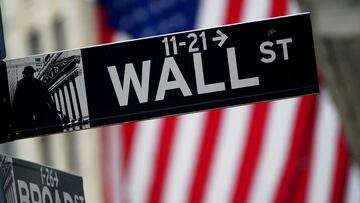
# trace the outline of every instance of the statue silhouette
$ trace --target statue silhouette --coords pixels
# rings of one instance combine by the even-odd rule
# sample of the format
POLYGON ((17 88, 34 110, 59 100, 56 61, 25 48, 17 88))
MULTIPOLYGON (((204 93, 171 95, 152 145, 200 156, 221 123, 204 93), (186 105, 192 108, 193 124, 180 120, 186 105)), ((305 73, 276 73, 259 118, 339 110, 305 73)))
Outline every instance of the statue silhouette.
POLYGON ((61 124, 61 120, 57 110, 55 104, 50 95, 48 91, 45 83, 39 80, 34 77, 35 69, 31 66, 26 66, 22 72, 23 78, 18 82, 17 87, 15 92, 13 105, 15 118, 15 129, 20 130, 31 128, 43 127, 53 125, 57 125, 61 124))

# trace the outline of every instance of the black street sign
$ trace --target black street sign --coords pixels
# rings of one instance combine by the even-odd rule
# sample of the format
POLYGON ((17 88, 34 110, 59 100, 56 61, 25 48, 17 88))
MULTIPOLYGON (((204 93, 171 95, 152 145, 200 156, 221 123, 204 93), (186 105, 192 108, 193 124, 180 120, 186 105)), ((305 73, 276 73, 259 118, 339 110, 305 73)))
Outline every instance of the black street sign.
POLYGON ((45 166, 10 157, 6 155, 0 154, 0 202, 7 203, 38 203, 42 202, 63 203, 85 203, 85 200, 83 188, 83 182, 81 177, 64 172, 45 166))
POLYGON ((251 103, 317 93, 319 92, 310 17, 308 13, 253 22, 229 25, 207 29, 189 31, 98 46, 34 56, 6 61, 6 78, 8 91, 3 94, 9 108, 7 138, 16 139, 49 133, 84 129, 92 127, 184 113, 251 103))

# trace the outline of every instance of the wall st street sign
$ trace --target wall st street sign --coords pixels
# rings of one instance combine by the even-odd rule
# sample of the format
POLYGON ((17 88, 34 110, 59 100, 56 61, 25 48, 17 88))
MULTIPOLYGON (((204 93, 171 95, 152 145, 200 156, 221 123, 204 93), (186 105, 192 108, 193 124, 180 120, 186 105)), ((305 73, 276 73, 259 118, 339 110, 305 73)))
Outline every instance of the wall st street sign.
POLYGON ((319 92, 310 17, 309 13, 251 22, 229 25, 207 29, 189 31, 73 50, 33 56, 6 61, 1 70, 2 81, 2 105, 8 114, 6 118, 9 122, 2 129, 7 135, 6 139, 17 139, 49 133, 84 129, 92 127, 184 113, 291 97, 319 92), (35 77, 30 80, 28 75, 35 77))

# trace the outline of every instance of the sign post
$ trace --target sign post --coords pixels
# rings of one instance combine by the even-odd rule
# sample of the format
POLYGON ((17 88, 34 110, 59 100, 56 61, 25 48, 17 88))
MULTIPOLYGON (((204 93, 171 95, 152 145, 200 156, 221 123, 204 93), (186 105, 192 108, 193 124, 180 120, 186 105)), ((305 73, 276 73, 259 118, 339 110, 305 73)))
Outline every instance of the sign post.
POLYGON ((7 86, 2 94, 11 113, 7 118, 9 125, 6 131, 7 138, 17 139, 49 133, 78 130, 105 125, 205 110, 311 94, 319 93, 310 17, 308 13, 253 22, 229 25, 207 29, 189 31, 73 50, 51 53, 6 61, 6 66, 2 71, 2 81, 7 81, 7 86))

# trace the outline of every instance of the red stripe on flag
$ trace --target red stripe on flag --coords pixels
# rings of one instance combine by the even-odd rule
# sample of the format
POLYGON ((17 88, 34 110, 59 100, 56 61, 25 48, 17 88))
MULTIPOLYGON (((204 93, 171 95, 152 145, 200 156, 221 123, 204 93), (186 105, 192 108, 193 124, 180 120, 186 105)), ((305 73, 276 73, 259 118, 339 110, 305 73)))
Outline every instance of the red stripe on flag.
POLYGON ((239 173, 235 183, 232 201, 236 203, 241 202, 247 202, 252 181, 256 168, 262 144, 263 144, 264 131, 267 123, 268 111, 271 103, 266 102, 264 103, 260 103, 253 106, 250 123, 250 127, 248 131, 248 134, 243 157, 242 161, 239 166, 239 173))
POLYGON ((280 181, 275 197, 274 202, 280 203, 283 202, 305 202, 306 191, 305 189, 307 184, 312 154, 312 148, 314 140, 314 130, 317 112, 317 96, 305 96, 300 99, 300 103, 294 125, 294 129, 290 146, 287 160, 284 168, 283 175, 280 181))
POLYGON ((348 176, 349 171, 350 159, 350 154, 343 129, 341 129, 340 134, 338 137, 337 146, 337 150, 335 168, 332 191, 330 195, 331 195, 331 202, 334 203, 344 202, 345 200, 346 188, 346 184, 348 176))
POLYGON ((318 101, 319 97, 315 96, 311 96, 309 97, 313 97, 316 99, 316 103, 314 107, 315 108, 314 113, 312 127, 312 131, 309 130, 309 134, 304 136, 306 137, 303 139, 309 139, 307 140, 302 140, 304 141, 302 153, 299 158, 298 163, 299 174, 297 178, 298 184, 297 182, 296 188, 293 199, 295 203, 300 203, 306 202, 308 196, 309 180, 313 162, 312 160, 314 155, 315 131, 315 127, 317 124, 316 122, 318 114, 318 101))
POLYGON ((244 1, 245 0, 228 0, 227 13, 227 15, 225 20, 225 24, 227 24, 236 23, 240 21, 242 12, 243 11, 244 1))
POLYGON ((272 0, 272 6, 270 16, 274 17, 286 15, 287 13, 287 1, 289 0, 272 0))
POLYGON ((99 29, 99 41, 102 43, 108 43, 112 41, 113 37, 115 32, 114 31, 108 24, 106 21, 106 15, 107 17, 106 9, 101 6, 98 6, 97 13, 97 17, 99 29))
POLYGON ((133 140, 135 139, 135 131, 137 127, 137 123, 133 122, 129 123, 127 123, 122 125, 122 140, 123 158, 122 162, 123 170, 126 174, 127 173, 128 167, 130 161, 132 148, 133 144, 133 140))
POLYGON ((202 137, 202 141, 200 145, 200 149, 198 155, 197 166, 196 164, 195 170, 193 174, 194 179, 191 185, 191 190, 190 190, 188 202, 195 203, 202 202, 204 195, 204 190, 208 180, 208 175, 211 163, 213 158, 215 146, 216 145, 223 112, 222 110, 214 110, 207 113, 206 123, 204 127, 204 131, 202 137))
POLYGON ((154 174, 152 178, 152 182, 150 186, 150 191, 148 199, 148 203, 156 203, 160 202, 162 190, 163 190, 164 181, 166 176, 168 163, 169 161, 169 157, 171 150, 175 134, 175 128, 177 124, 178 117, 168 117, 162 120, 163 124, 161 133, 159 139, 159 143, 155 161, 154 174))

